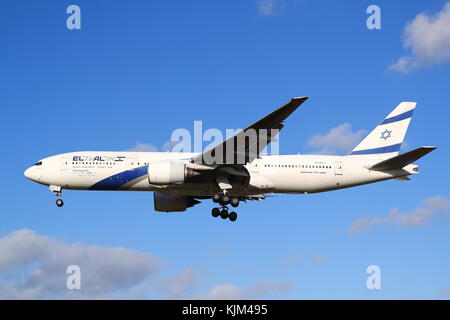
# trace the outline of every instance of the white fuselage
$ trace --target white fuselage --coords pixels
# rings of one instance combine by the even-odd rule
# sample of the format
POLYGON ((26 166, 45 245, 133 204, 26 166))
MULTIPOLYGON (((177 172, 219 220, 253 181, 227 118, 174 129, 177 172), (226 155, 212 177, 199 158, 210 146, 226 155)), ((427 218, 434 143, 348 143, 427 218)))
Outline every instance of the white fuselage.
MULTIPOLYGON (((200 183, 186 183, 163 185, 153 185, 148 182, 148 164, 156 161, 167 160, 184 160, 191 159, 196 154, 190 153, 148 152, 95 152, 89 151, 68 153, 52 156, 39 161, 40 165, 34 165, 25 171, 25 176, 30 179, 41 184, 59 186, 64 189, 87 190, 118 190, 141 191, 155 191, 173 194, 196 196, 210 196, 219 190, 216 181, 200 183)), ((410 165, 400 170, 386 171, 382 172, 370 170, 370 165, 383 160, 377 157, 339 156, 315 155, 266 155, 245 166, 251 176, 249 182, 246 186, 237 185, 232 188, 233 194, 241 196, 268 193, 314 193, 350 187, 405 176, 416 173, 415 165, 410 165)))

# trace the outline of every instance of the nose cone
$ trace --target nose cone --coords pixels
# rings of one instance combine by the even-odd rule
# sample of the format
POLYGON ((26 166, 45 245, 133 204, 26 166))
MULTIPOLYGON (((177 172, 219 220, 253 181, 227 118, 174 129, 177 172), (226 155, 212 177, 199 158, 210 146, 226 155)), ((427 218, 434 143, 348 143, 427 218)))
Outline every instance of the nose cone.
POLYGON ((31 169, 33 168, 29 168, 24 171, 24 176, 29 179, 31 180, 31 169))
POLYGON ((36 168, 32 167, 30 167, 24 171, 24 176, 29 179, 33 181, 38 181, 40 177, 39 176, 38 172, 35 171, 37 171, 36 168))

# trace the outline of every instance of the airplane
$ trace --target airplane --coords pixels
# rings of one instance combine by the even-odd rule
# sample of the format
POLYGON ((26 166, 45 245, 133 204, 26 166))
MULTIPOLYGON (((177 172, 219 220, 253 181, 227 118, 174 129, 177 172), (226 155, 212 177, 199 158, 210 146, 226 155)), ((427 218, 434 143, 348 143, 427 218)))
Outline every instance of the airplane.
POLYGON ((154 210, 162 212, 182 212, 204 200, 211 200, 218 205, 211 210, 212 216, 233 221, 237 220, 237 212, 228 210, 228 205, 234 208, 244 201, 263 200, 277 193, 292 194, 316 193, 352 187, 391 179, 410 180, 409 176, 419 173, 419 167, 414 162, 434 150, 436 146, 424 146, 402 154, 398 154, 416 106, 416 102, 402 102, 346 156, 330 155, 273 155, 262 153, 271 141, 275 141, 277 134, 284 126, 284 121, 309 97, 295 97, 287 103, 231 137, 204 152, 135 152, 79 151, 55 155, 39 160, 24 172, 25 177, 33 181, 46 186, 57 196, 56 203, 58 207, 63 207, 62 190, 103 190, 152 191, 154 195, 154 210))

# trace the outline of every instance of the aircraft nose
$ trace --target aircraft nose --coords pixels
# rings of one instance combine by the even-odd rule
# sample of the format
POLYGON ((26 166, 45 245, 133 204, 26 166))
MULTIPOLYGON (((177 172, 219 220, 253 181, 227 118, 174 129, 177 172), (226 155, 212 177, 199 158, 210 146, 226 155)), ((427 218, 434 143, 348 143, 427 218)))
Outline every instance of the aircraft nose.
POLYGON ((36 173, 33 167, 31 167, 27 169, 24 172, 24 176, 29 179, 33 181, 36 181, 37 179, 36 173))
POLYGON ((31 179, 31 168, 27 168, 24 172, 24 176, 29 179, 31 179))

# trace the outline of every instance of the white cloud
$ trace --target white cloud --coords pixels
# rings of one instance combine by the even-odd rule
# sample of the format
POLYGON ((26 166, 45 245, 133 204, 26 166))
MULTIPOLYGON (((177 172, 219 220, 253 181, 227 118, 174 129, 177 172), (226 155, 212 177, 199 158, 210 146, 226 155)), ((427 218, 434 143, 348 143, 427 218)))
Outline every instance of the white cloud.
MULTIPOLYGON (((138 142, 136 142, 133 147, 132 147, 126 151, 143 152, 157 152, 160 150, 157 146, 150 144, 138 142)), ((171 152, 173 148, 179 144, 181 142, 177 141, 174 141, 168 140, 162 145, 161 150, 164 152, 171 152)))
POLYGON ((324 255, 320 254, 316 254, 308 257, 297 254, 291 254, 281 259, 274 261, 269 265, 274 268, 279 270, 283 274, 288 274, 295 270, 299 270, 302 264, 310 263, 311 262, 316 264, 320 264, 328 262, 328 257, 324 255))
POLYGON ((422 227, 429 223, 435 216, 448 210, 449 209, 450 201, 447 197, 435 196, 424 200, 419 207, 410 212, 404 213, 399 212, 398 209, 392 209, 387 217, 378 217, 380 216, 370 217, 365 216, 357 219, 353 222, 349 229, 349 232, 354 233, 379 225, 392 225, 402 227, 422 227))
POLYGON ((160 292, 164 294, 167 298, 172 299, 177 299, 184 298, 188 295, 192 293, 201 280, 200 274, 196 271, 192 269, 186 269, 179 274, 169 278, 161 282, 159 288, 160 292))
POLYGON ((259 0, 257 1, 257 5, 258 13, 262 16, 277 16, 281 14, 285 7, 284 0, 259 0))
POLYGON ((128 149, 128 151, 143 152, 156 152, 158 151, 158 147, 154 146, 154 145, 142 143, 140 142, 136 142, 134 146, 132 148, 128 149))
POLYGON ((342 152, 345 153, 349 152, 353 148, 361 141, 363 136, 366 134, 366 130, 359 130, 355 132, 353 131, 350 123, 342 123, 336 127, 329 130, 325 135, 317 134, 310 138, 307 143, 309 147, 316 149, 314 153, 321 154, 334 154, 342 152))
POLYGON ((181 141, 176 141, 168 140, 163 144, 162 149, 165 152, 172 152, 174 147, 181 143, 184 143, 181 141))
POLYGON ((125 291, 140 283, 158 271, 161 267, 161 261, 150 254, 123 248, 113 248, 90 245, 79 243, 67 244, 37 233, 31 230, 24 229, 8 234, 0 239, 0 299, 35 299, 58 298, 99 298, 111 296, 118 292, 125 291), (82 290, 67 290, 66 285, 67 276, 66 271, 68 266, 74 264, 80 266, 82 290))
POLYGON ((293 287, 293 283, 288 281, 280 281, 276 282, 268 281, 260 281, 248 288, 243 290, 231 284, 226 284, 216 285, 211 288, 207 293, 197 295, 193 298, 198 299, 208 299, 233 300, 240 300, 255 299, 269 295, 274 294, 286 294, 290 292, 293 287))
POLYGON ((394 71, 398 71, 405 74, 410 72, 410 71, 413 67, 413 58, 409 56, 405 56, 398 59, 397 62, 389 66, 388 69, 394 71))
POLYGON ((150 294, 158 298, 181 299, 191 298, 208 299, 228 298, 233 299, 250 299, 273 294, 280 294, 289 292, 294 284, 284 281, 277 282, 261 281, 243 291, 233 284, 219 285, 213 285, 211 291, 204 293, 198 292, 197 287, 203 282, 201 270, 186 269, 176 275, 167 277, 158 275, 162 271, 162 263, 160 259, 150 254, 125 248, 114 248, 91 245, 80 243, 68 244, 38 233, 28 229, 22 229, 0 237, 0 299, 137 299, 148 298, 150 294), (81 290, 67 290, 66 285, 67 276, 66 272, 68 265, 79 265, 81 272, 81 290))
POLYGON ((405 49, 410 49, 412 54, 399 58, 397 62, 388 67, 388 69, 398 71, 404 73, 408 73, 413 70, 425 66, 439 64, 450 61, 450 2, 447 2, 441 11, 434 15, 428 15, 424 13, 418 14, 412 21, 408 23, 404 29, 404 36, 403 45, 405 49))

